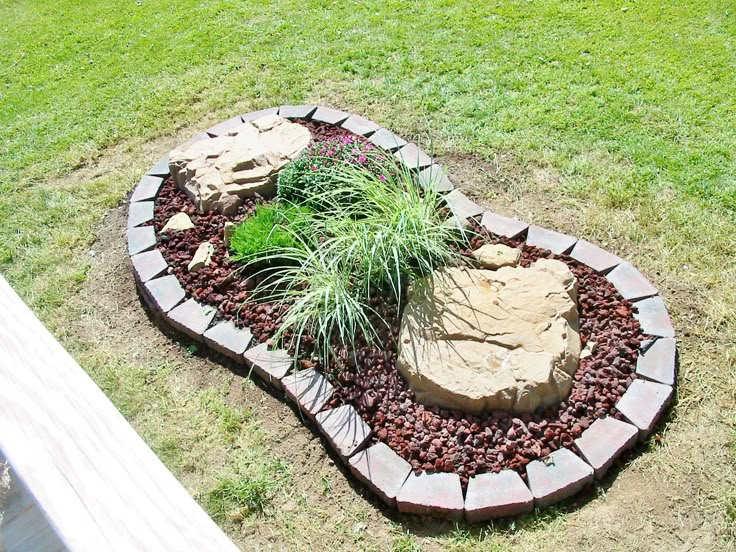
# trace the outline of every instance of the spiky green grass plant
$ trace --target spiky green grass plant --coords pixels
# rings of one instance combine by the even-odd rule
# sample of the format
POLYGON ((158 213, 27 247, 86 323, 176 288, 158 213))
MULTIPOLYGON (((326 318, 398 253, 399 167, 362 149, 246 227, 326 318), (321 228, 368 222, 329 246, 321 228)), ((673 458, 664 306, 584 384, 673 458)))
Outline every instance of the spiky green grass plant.
POLYGON ((413 172, 403 165, 398 165, 376 153, 373 169, 348 163, 335 164, 328 172, 329 187, 312 200, 320 205, 325 221, 332 221, 333 239, 330 244, 349 266, 354 266, 363 291, 368 296, 372 290, 388 288, 400 303, 403 288, 412 280, 429 275, 438 267, 461 264, 463 257, 450 245, 466 242, 468 231, 454 225, 451 208, 443 209, 442 197, 434 191, 421 189, 413 172))
POLYGON ((370 305, 371 294, 388 291, 399 304, 404 290, 413 279, 431 274, 438 267, 463 263, 463 256, 451 245, 466 239, 464 231, 451 224, 451 214, 442 208, 441 197, 434 192, 421 189, 413 173, 378 153, 371 168, 348 162, 336 162, 323 171, 321 184, 306 192, 305 200, 313 209, 302 212, 309 220, 289 229, 296 246, 271 249, 267 255, 255 256, 250 264, 265 262, 270 266, 259 273, 266 277, 256 290, 255 296, 270 302, 288 302, 290 307, 274 337, 278 343, 286 340, 299 352, 305 344, 313 344, 322 361, 327 361, 338 347, 353 350, 355 342, 372 343, 378 334, 376 324, 386 324, 370 305), (301 235, 307 227, 313 236, 301 235))

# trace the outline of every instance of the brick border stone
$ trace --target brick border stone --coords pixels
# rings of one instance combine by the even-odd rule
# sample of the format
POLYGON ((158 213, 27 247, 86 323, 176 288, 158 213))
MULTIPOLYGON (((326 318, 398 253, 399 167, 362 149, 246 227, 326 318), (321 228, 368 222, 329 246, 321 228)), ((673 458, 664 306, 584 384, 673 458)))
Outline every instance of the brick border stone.
POLYGON ((465 502, 465 516, 468 522, 474 523, 494 518, 514 516, 532 511, 534 503, 533 495, 518 473, 512 470, 503 470, 498 473, 486 473, 474 476, 469 479, 465 502))
POLYGON ((388 151, 394 152, 407 145, 407 141, 385 128, 381 127, 369 136, 368 140, 375 145, 388 151))
POLYGON ((320 430, 344 462, 362 447, 370 437, 372 432, 370 428, 362 419, 360 415, 352 405, 343 405, 334 409, 318 412, 315 416, 315 420, 320 430))
POLYGON ((317 109, 317 106, 311 105, 287 105, 278 107, 278 113, 281 117, 288 118, 310 119, 317 109))
POLYGON ((443 194, 448 193, 455 189, 454 184, 450 181, 445 172, 439 164, 433 164, 421 170, 418 177, 420 185, 437 193, 443 194))
POLYGON ((476 218, 484 213, 484 209, 469 198, 458 189, 454 189, 444 196, 444 200, 458 219, 476 218))
POLYGON ((409 143, 394 153, 394 156, 406 167, 410 170, 417 171, 429 167, 432 163, 432 158, 421 150, 415 143, 409 143))
POLYGON ((312 120, 329 124, 336 126, 339 126, 349 118, 351 114, 332 108, 323 106, 319 106, 312 116, 312 120))
POLYGON ((324 376, 313 369, 309 369, 294 372, 281 379, 286 396, 296 403, 300 411, 304 412, 309 418, 313 418, 327 403, 332 395, 334 388, 327 380, 324 376))
POLYGON ((601 479, 619 455, 624 451, 634 446, 638 437, 638 429, 634 426, 611 417, 597 419, 575 442, 583 457, 593 468, 595 479, 601 479))
POLYGON ((139 227, 129 228, 127 231, 128 255, 131 256, 147 251, 155 247, 157 243, 154 226, 146 226, 144 227, 139 227))
POLYGON ((160 314, 167 312, 184 300, 185 296, 185 292, 175 275, 167 275, 144 283, 144 296, 149 304, 149 306, 160 314))
POLYGON ((585 240, 579 239, 570 253, 570 257, 586 265, 601 274, 605 274, 623 262, 621 258, 585 240))
POLYGON ((543 228, 532 224, 528 229, 526 243, 528 245, 551 251, 553 253, 559 255, 569 252, 576 245, 577 238, 567 235, 563 233, 543 228))
POLYGON ((676 340, 673 338, 655 338, 655 340, 647 340, 642 343, 637 361, 636 374, 653 381, 672 386, 676 383, 677 353, 676 340))
POLYGON ((129 203, 128 221, 127 224, 128 228, 132 228, 137 227, 145 223, 153 220, 154 214, 154 201, 142 201, 138 202, 129 203))
POLYGON ((384 443, 379 442, 374 445, 360 451, 349 459, 349 467, 352 473, 367 486, 383 501, 391 506, 396 506, 396 496, 412 470, 410 464, 384 443))
POLYGON ((163 182, 164 178, 162 177, 148 175, 144 175, 139 182, 131 195, 130 202, 135 202, 147 200, 152 200, 156 197, 163 182))
POLYGON ((373 122, 358 115, 352 114, 339 126, 354 134, 365 137, 368 137, 379 130, 380 126, 373 122))
POLYGON ((207 305, 203 305, 192 299, 188 299, 164 315, 171 326, 195 340, 202 342, 204 341, 203 335, 210 325, 215 316, 217 311, 214 307, 207 305))
POLYGON ((243 357, 252 370, 265 382, 279 389, 283 389, 282 380, 288 374, 293 364, 293 360, 286 351, 280 350, 271 350, 266 343, 261 343, 245 351, 243 357))
POLYGON ((638 311, 633 315, 640 323, 642 332, 649 335, 670 338, 675 338, 674 328, 662 298, 657 296, 635 302, 634 305, 638 311))
POLYGON ((677 351, 672 322, 655 287, 629 263, 589 242, 482 209, 453 185, 442 167, 420 148, 366 118, 329 107, 305 105, 275 107, 238 115, 195 135, 189 142, 218 136, 242 123, 270 114, 314 120, 344 128, 393 153, 406 167, 417 172, 420 184, 446 196, 445 201, 456 209, 460 218, 480 217, 480 224, 494 234, 511 238, 525 237, 527 245, 540 247, 558 254, 568 253, 572 258, 605 275, 625 299, 632 300, 643 332, 656 340, 642 343, 636 370, 637 377, 614 407, 629 421, 623 422, 611 417, 597 419, 574 443, 579 455, 565 447, 527 465, 527 484, 514 470, 472 476, 464 499, 458 474, 425 472, 413 474, 410 465, 386 444, 379 442, 366 447, 372 431, 351 404, 323 411, 335 389, 324 376, 312 369, 294 371, 294 360, 287 352, 259 344, 251 347, 252 334, 228 321, 214 322, 216 309, 188 298, 175 275, 163 275, 169 267, 156 247, 157 237, 153 226, 142 226, 153 219, 153 202, 165 177, 169 176, 168 155, 163 155, 141 179, 130 196, 127 229, 128 251, 139 292, 156 316, 174 328, 253 371, 260 379, 285 393, 316 424, 336 453, 346 462, 351 473, 382 500, 404 512, 477 522, 492 518, 517 515, 567 498, 595 479, 600 479, 619 455, 649 434, 673 397, 676 374, 677 351))
POLYGON ((551 453, 546 459, 530 462, 526 468, 529 486, 534 498, 535 507, 545 507, 571 496, 593 481, 594 473, 593 468, 570 450, 565 447, 551 453))
POLYGON ((529 224, 512 218, 493 213, 489 211, 485 211, 482 216, 481 221, 481 225, 493 234, 510 238, 515 238, 528 231, 529 224))
POLYGON ((243 329, 236 327, 232 321, 222 321, 217 324, 209 328, 203 335, 205 343, 214 350, 238 362, 243 363, 243 354, 253 338, 249 329, 243 329))
POLYGON ((139 283, 144 283, 160 275, 167 270, 168 265, 163 256, 157 248, 152 250, 136 254, 130 257, 133 267, 134 276, 139 283))
POLYGON ((396 496, 397 507, 400 512, 432 516, 458 520, 463 518, 464 510, 464 500, 459 475, 455 473, 423 472, 419 474, 410 474, 396 496))
POLYGON ((639 439, 645 439, 652 430, 672 399, 674 391, 671 386, 640 379, 635 379, 615 406, 618 411, 630 422, 639 429, 639 439))
POLYGON ((617 266, 605 276, 608 280, 619 292, 624 298, 633 301, 656 295, 658 291, 641 273, 628 262, 623 262, 617 266))
POLYGON ((163 156, 147 171, 147 175, 157 176, 165 178, 170 175, 169 160, 169 155, 168 153, 163 156))

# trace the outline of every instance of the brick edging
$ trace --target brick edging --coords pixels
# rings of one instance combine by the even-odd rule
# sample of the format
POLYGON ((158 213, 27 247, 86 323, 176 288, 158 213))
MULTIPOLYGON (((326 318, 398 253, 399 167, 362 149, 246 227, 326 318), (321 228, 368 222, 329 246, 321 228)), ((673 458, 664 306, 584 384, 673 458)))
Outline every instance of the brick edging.
POLYGON ((630 263, 590 242, 484 210, 454 186, 441 166, 414 144, 362 116, 323 106, 305 105, 270 108, 233 117, 195 135, 190 141, 213 138, 247 121, 269 114, 313 120, 344 128, 389 151, 410 170, 417 172, 420 184, 441 193, 458 221, 473 217, 492 234, 513 238, 523 237, 526 244, 565 254, 605 276, 621 295, 634 304, 643 333, 653 337, 641 344, 636 370, 637 377, 614 406, 627 419, 623 422, 610 417, 598 419, 575 440, 575 450, 560 448, 545 459, 535 460, 526 466, 527 482, 510 469, 471 477, 464 497, 457 474, 424 472, 414 476, 410 464, 382 442, 368 446, 372 432, 352 406, 323 410, 335 390, 325 377, 313 370, 294 370, 294 359, 282 350, 269 350, 265 344, 252 344, 252 332, 225 321, 214 323, 216 308, 186 298, 183 288, 158 250, 155 230, 149 224, 153 219, 153 203, 169 171, 167 154, 146 172, 130 196, 127 230, 128 250, 138 291, 154 315, 167 325, 233 360, 291 401, 314 424, 349 470, 385 503, 401 511, 477 522, 499 517, 516 515, 549 505, 569 497, 604 475, 618 456, 648 436, 674 396, 676 381, 677 347, 673 325, 657 289, 630 263))

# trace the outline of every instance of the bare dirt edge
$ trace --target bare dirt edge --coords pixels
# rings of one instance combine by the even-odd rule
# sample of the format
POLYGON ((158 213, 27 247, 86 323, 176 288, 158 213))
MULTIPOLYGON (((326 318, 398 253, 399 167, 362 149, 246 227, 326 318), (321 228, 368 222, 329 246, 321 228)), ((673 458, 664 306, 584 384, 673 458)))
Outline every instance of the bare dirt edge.
MULTIPOLYGON (((283 547, 340 546, 329 523, 314 527, 313 515, 323 520, 357 520, 366 547, 386 550, 395 536, 408 530, 427 549, 444 549, 451 524, 400 515, 379 506, 360 486, 351 482, 325 451, 321 442, 286 403, 232 373, 214 357, 189 356, 185 342, 166 336, 148 317, 137 296, 128 263, 125 242, 126 206, 122 205, 108 214, 99 226, 88 278, 77 300, 83 305, 84 316, 74 324, 74 335, 91 347, 99 347, 144 364, 172 358, 184 367, 181 380, 194 388, 230 385, 229 401, 249 405, 269 436, 269 451, 293 465, 293 493, 274 504, 274 515, 262 519, 262 527, 244 534, 230 533, 241 546, 254 549, 278 544, 283 547), (304 538, 299 538, 300 524, 311 524, 304 538)), ((514 530, 501 523, 498 536, 518 549, 577 550, 595 547, 605 550, 654 550, 663 547, 673 550, 718 550, 720 517, 706 491, 714 470, 702 465, 726 454, 721 450, 726 437, 717 415, 704 403, 685 413, 674 412, 661 445, 634 457, 626 469, 615 469, 596 490, 563 505, 561 515, 527 519, 514 530)), ((518 167, 509 155, 491 164, 468 156, 447 156, 444 160, 451 178, 474 198, 498 211, 575 234, 576 221, 587 218, 583 208, 562 204, 557 187, 557 176, 550 169, 518 167)), ((155 160, 154 152, 163 152, 181 140, 181 135, 149 143, 132 153, 121 146, 96 164, 66 176, 62 180, 94 179, 110 171, 123 170, 133 158, 155 160)), ((681 298, 669 296, 668 303, 678 302, 681 298)), ((470 531, 480 538, 478 527, 470 531)), ((184 481, 190 490, 197 485, 184 481)))

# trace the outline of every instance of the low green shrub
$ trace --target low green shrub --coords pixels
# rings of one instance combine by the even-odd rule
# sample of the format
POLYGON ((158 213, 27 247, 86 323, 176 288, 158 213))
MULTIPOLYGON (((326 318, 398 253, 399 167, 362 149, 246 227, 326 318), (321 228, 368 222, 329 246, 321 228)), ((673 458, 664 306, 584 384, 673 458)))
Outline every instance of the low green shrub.
POLYGON ((301 247, 303 238, 309 233, 309 226, 307 222, 308 210, 304 207, 279 202, 271 205, 260 205, 256 207, 255 213, 242 221, 236 228, 231 238, 230 247, 233 259, 237 261, 250 261, 256 258, 266 256, 273 251, 301 247))
POLYGON ((337 164, 349 163, 353 165, 366 167, 376 170, 375 161, 383 156, 372 143, 365 142, 351 136, 342 136, 312 143, 294 160, 285 166, 279 173, 277 181, 278 196, 283 200, 296 203, 308 203, 309 197, 329 183, 329 176, 325 174, 329 169, 337 164))

